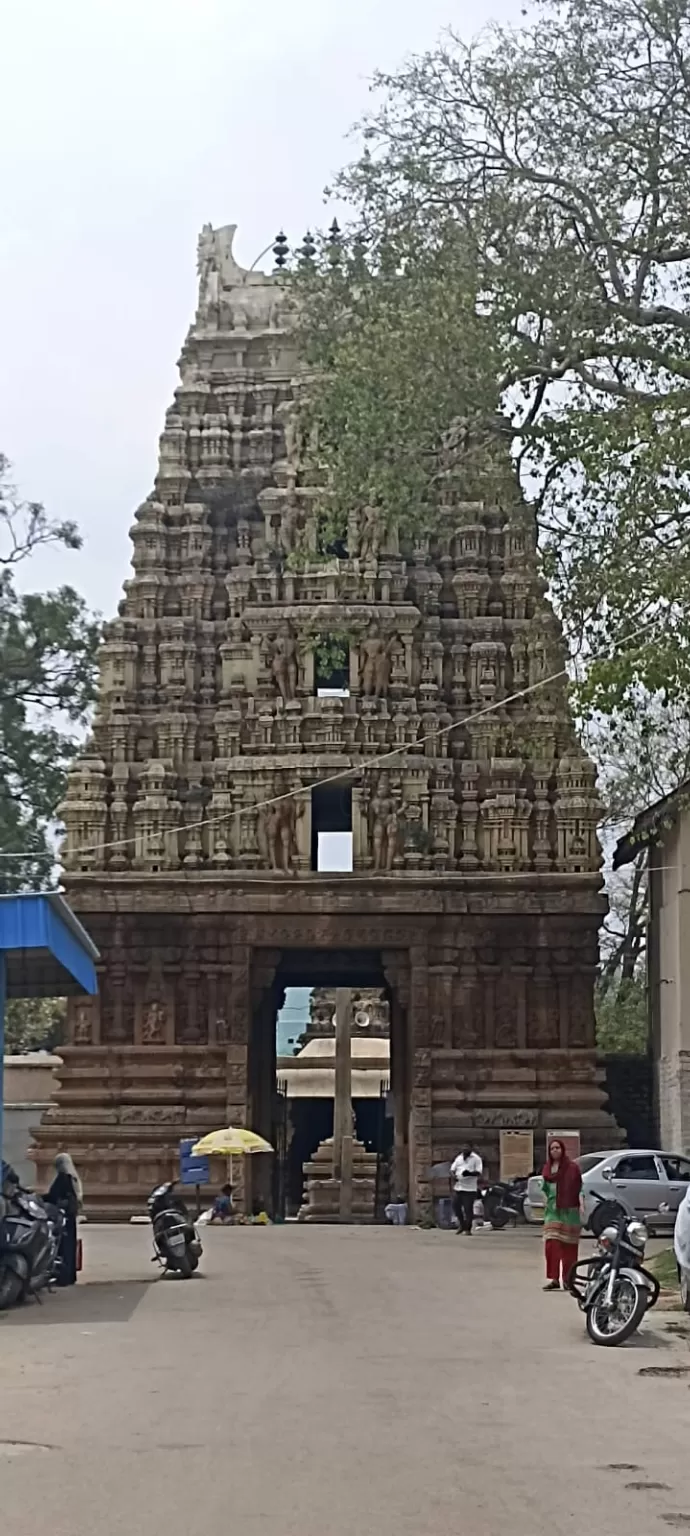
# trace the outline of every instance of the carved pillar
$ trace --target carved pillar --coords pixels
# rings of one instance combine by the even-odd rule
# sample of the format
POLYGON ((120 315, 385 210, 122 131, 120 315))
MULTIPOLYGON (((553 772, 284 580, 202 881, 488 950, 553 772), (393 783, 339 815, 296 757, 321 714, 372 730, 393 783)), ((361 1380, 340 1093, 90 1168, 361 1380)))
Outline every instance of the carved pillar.
POLYGON ((108 1043, 126 1044, 134 1042, 133 1018, 130 1027, 129 1010, 125 1006, 125 982, 127 974, 126 952, 129 935, 122 919, 118 916, 115 921, 113 941, 107 982, 109 995, 104 994, 103 1005, 103 1038, 108 1043))
POLYGON ((458 969, 458 951, 453 947, 444 947, 437 955, 437 963, 429 966, 429 977, 431 989, 432 1043, 436 1048, 453 1049, 453 999, 458 969))
POLYGON ((368 855, 368 829, 365 791, 361 785, 355 784, 352 789, 352 819, 353 841, 353 869, 361 869, 366 867, 368 855))
MULTIPOLYGON (((275 1028, 279 989, 274 977, 282 953, 277 949, 258 948, 252 951, 248 969, 250 1014, 246 1046, 246 1125, 270 1141, 272 1129, 272 1112, 276 1070, 275 1028)), ((251 1211, 253 1199, 259 1196, 265 1201, 270 1197, 272 1164, 269 1157, 256 1160, 246 1158, 244 1199, 246 1212, 251 1211)))
MULTIPOLYGON (((482 990, 483 1038, 480 1042, 482 1049, 493 1050, 496 1046, 496 990, 497 980, 500 974, 500 952, 494 943, 489 943, 478 948, 479 968, 482 990)), ((491 942, 492 935, 488 935, 491 942)))
POLYGON ((394 1137, 391 1193, 409 1199, 410 1173, 408 1146, 410 1111, 410 1095, 409 1064, 410 1060, 408 1015, 409 1005, 409 975, 405 952, 383 951, 382 958, 384 971, 390 990, 390 1048, 391 1088, 394 1117, 394 1137))
POLYGON ((300 873, 309 873, 311 869, 312 843, 312 808, 311 793, 298 796, 296 804, 297 813, 296 820, 297 866, 300 873))
MULTIPOLYGON (((226 1124, 246 1126, 249 1107, 248 1098, 248 1046, 251 1003, 250 988, 250 947, 240 939, 229 944, 230 968, 221 977, 223 996, 220 1006, 225 1012, 218 1017, 217 1027, 219 1038, 226 1046, 226 1124)), ((238 1210, 245 1209, 245 1159, 236 1159, 233 1170, 238 1210)))
POLYGON ((413 1219, 432 1218, 432 1192, 430 1174, 432 1158, 431 1111, 431 1053, 429 1041, 428 972, 427 945, 419 943, 411 948, 410 1011, 409 1027, 412 1056, 412 1086, 410 1108, 409 1150, 410 1158, 410 1202, 413 1219))
POLYGON ((559 990, 555 987, 550 961, 551 935, 547 923, 541 917, 537 924, 533 971, 529 986, 530 1004, 528 1014, 528 1045, 532 1048, 555 1048, 559 1046, 560 1028, 560 1001, 559 990))

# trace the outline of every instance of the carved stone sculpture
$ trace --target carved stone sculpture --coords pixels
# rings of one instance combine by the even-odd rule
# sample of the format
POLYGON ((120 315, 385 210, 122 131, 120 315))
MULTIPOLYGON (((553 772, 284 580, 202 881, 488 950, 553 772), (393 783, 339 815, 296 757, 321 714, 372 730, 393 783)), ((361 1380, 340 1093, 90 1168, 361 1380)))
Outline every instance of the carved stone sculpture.
POLYGON ((271 672, 280 696, 285 703, 295 699, 298 679, 298 650, 296 641, 289 625, 285 624, 273 643, 271 667, 271 672))
POLYGON ((153 999, 145 1008, 142 1021, 142 1044, 158 1045, 165 1043, 167 1018, 165 1007, 159 999, 153 999))
POLYGON ((375 508, 368 507, 362 512, 359 537, 359 557, 363 562, 376 561, 379 556, 383 534, 381 516, 375 508))
POLYGON ((389 776, 385 771, 379 775, 376 788, 370 802, 373 869, 377 872, 391 872, 397 851, 398 831, 398 812, 395 800, 391 794, 389 776))
POLYGON ((220 295, 220 270, 217 233, 210 224, 206 224, 199 237, 197 264, 199 279, 199 306, 205 308, 218 303, 220 295))
POLYGON ((364 697, 384 698, 388 692, 391 670, 391 641, 385 641, 377 632, 375 628, 370 628, 360 645, 361 691, 364 697))
MULTIPOLYGON (((297 835, 298 820, 304 813, 304 800, 290 797, 262 808, 259 814, 259 827, 260 845, 271 869, 292 876, 295 872, 295 862, 298 858, 297 835)), ((274 788, 276 796, 288 793, 284 779, 277 779, 274 788)))

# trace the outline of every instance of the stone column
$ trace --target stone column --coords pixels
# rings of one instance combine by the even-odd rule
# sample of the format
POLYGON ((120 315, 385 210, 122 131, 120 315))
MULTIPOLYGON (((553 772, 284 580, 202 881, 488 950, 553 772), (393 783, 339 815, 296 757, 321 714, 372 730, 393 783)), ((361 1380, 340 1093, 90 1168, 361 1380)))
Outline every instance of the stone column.
POLYGON ((366 800, 362 786, 355 784, 352 790, 352 819, 353 841, 353 868, 358 871, 366 867, 368 855, 368 829, 366 811, 366 800))
POLYGON ((429 1016, 427 944, 413 945, 411 953, 410 1012, 410 1033, 412 1064, 412 1088, 411 1092, 409 1150, 410 1162, 410 1202, 413 1219, 430 1219, 432 1215, 432 1190, 430 1172, 432 1161, 431 1109, 431 1052, 429 1044, 429 1016))
POLYGON ((348 988, 336 988, 335 1082, 333 1154, 333 1177, 340 1182, 339 1212, 341 1221, 350 1220, 352 1215, 353 1133, 352 1128, 351 1065, 352 994, 348 988))
MULTIPOLYGON (((220 976, 221 986, 226 992, 226 996, 218 1001, 224 1015, 219 1022, 219 1030, 226 1038, 226 1124, 246 1126, 250 1110, 248 1074, 248 1044, 251 1001, 250 984, 250 947, 242 942, 232 942, 230 947, 231 965, 230 975, 220 976)), ((233 1171, 237 1192, 237 1206, 241 1211, 245 1206, 245 1159, 235 1159, 233 1171)))
POLYGON ((391 1080, 394 1119, 393 1180, 392 1195, 407 1199, 409 1186, 408 1145, 409 1102, 406 1078, 407 1044, 407 1024, 405 1011, 399 998, 394 994, 391 1003, 390 1046, 391 1080))

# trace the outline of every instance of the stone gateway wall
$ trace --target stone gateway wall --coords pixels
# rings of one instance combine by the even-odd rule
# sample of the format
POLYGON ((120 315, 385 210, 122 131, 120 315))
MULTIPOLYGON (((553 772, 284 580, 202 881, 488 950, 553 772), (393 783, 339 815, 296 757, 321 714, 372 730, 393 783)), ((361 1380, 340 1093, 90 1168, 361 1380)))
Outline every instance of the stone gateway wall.
MULTIPOLYGON (((289 277, 242 272, 232 256, 233 229, 205 228, 199 244, 199 305, 180 360, 180 384, 166 418, 154 491, 134 515, 132 577, 102 646, 100 700, 92 738, 72 773, 62 813, 67 830, 63 857, 70 898, 102 949, 101 996, 70 1005, 70 1035, 58 1103, 37 1138, 39 1162, 47 1163, 59 1139, 78 1158, 92 1209, 111 1215, 138 1207, 155 1178, 169 1171, 179 1137, 232 1119, 270 1126, 271 1019, 279 1002, 281 954, 291 951, 377 951, 388 978, 397 1166, 416 1210, 428 1209, 430 1162, 451 1153, 469 1125, 487 1143, 517 1114, 572 1123, 601 1143, 604 1128, 594 1052, 592 993, 601 911, 595 771, 577 743, 560 677, 564 646, 536 573, 534 522, 509 479, 500 505, 463 501, 461 464, 449 479, 443 534, 408 546, 368 508, 352 508, 346 545, 337 553, 318 550, 318 513, 324 491, 307 472, 293 405, 302 385, 288 322, 289 277), (319 803, 312 786, 338 775, 351 789, 354 873, 335 878, 312 868, 319 803), (336 644, 346 696, 319 697, 319 675, 336 644)), ((344 985, 342 957, 327 983, 344 985)))

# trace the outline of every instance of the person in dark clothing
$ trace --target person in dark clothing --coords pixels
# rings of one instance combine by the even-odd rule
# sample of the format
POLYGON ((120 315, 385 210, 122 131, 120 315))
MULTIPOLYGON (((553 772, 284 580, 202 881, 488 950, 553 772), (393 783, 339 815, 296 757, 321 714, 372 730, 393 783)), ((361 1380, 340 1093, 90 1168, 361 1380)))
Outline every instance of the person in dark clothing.
POLYGON ((82 1205, 83 1196, 82 1185, 71 1157, 67 1154, 59 1154, 55 1160, 56 1175, 46 1197, 47 1202, 59 1208, 64 1215, 64 1225, 59 1248, 60 1267, 57 1283, 61 1287, 75 1284, 77 1279, 77 1218, 82 1205))

